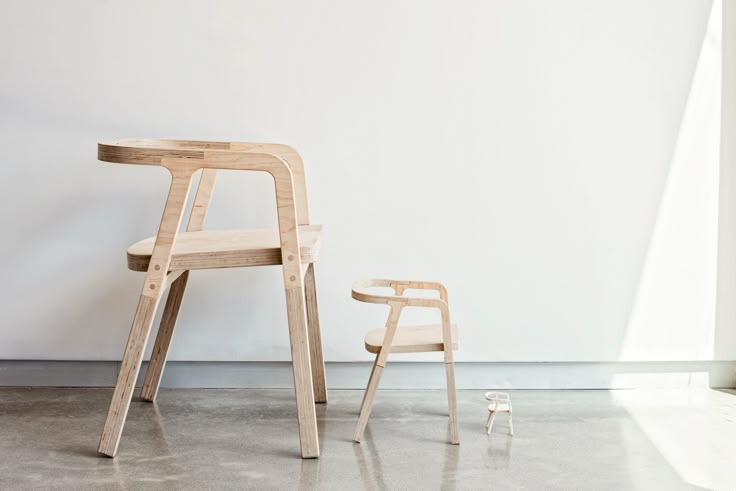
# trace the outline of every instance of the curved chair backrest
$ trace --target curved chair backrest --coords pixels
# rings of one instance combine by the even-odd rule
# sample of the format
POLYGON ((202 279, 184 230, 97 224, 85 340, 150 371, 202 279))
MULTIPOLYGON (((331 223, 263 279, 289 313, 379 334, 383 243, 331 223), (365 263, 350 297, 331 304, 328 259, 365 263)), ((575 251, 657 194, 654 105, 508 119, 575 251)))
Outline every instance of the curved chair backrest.
POLYGON ((172 251, 195 170, 203 169, 188 229, 192 231, 201 230, 210 200, 217 170, 240 170, 269 172, 274 178, 284 280, 287 289, 303 287, 298 234, 298 225, 309 225, 305 182, 302 161, 297 152, 287 145, 260 143, 209 142, 188 140, 127 139, 98 144, 98 159, 106 162, 163 166, 172 174, 172 182, 149 265, 146 281, 151 287, 145 294, 155 298, 164 281, 170 262, 172 251))
MULTIPOLYGON (((98 144, 98 158, 104 161, 122 163, 152 165, 161 165, 161 160, 169 158, 187 158, 200 159, 204 158, 203 152, 209 150, 235 151, 240 153, 267 154, 279 158, 288 164, 292 174, 298 225, 309 225, 309 216, 304 167, 302 159, 295 149, 285 144, 237 142, 219 142, 188 140, 128 139, 98 144)), ((213 178, 216 169, 207 169, 213 178)), ((200 185, 205 182, 204 175, 200 185)))
POLYGON ((362 302, 381 304, 387 304, 390 302, 400 300, 396 295, 383 295, 372 293, 368 293, 366 290, 370 288, 392 288, 397 295, 399 293, 394 286, 392 280, 374 279, 369 280, 360 280, 353 283, 352 288, 352 298, 362 302))
POLYGON ((446 307, 448 303, 448 296, 446 288, 442 284, 435 282, 383 279, 371 279, 369 280, 360 280, 355 282, 352 287, 352 298, 362 302, 381 304, 387 304, 391 302, 405 303, 409 305, 425 306, 446 307), (436 290, 441 298, 411 297, 402 296, 407 289, 436 290), (395 295, 386 295, 370 293, 367 290, 371 288, 390 288, 394 290, 395 295))

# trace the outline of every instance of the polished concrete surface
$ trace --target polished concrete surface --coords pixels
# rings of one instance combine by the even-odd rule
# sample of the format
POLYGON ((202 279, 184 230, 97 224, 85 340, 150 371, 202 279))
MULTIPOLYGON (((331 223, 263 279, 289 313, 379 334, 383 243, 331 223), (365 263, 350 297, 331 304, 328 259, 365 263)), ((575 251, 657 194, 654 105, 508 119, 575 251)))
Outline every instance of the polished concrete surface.
POLYGON ((95 450, 112 391, 100 389, 0 389, 0 489, 335 489, 572 489, 619 490, 736 489, 736 392, 708 390, 548 391, 513 391, 515 436, 506 435, 504 414, 498 416, 493 434, 486 436, 483 426, 487 415, 482 391, 458 391, 461 446, 447 445, 446 394, 442 391, 379 391, 363 444, 351 443, 362 391, 330 391, 330 404, 317 406, 321 459, 300 460, 293 394, 291 390, 162 390, 156 405, 133 400, 117 458, 98 457, 95 450))

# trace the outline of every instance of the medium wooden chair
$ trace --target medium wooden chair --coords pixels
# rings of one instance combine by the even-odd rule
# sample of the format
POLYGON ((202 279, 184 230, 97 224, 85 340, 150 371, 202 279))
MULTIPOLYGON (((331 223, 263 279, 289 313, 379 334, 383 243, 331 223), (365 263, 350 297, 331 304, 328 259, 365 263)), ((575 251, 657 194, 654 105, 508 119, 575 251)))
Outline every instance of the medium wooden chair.
POLYGON ((448 397, 450 432, 450 443, 459 445, 459 437, 453 355, 453 350, 457 350, 457 326, 451 323, 450 319, 447 290, 441 283, 429 282, 375 279, 355 282, 352 288, 352 298, 362 302, 390 305, 390 310, 385 328, 380 328, 369 331, 365 338, 365 349, 376 356, 367 387, 361 405, 359 420, 352 440, 360 442, 369 418, 375 396, 389 353, 407 353, 440 351, 444 352, 448 397), (440 309, 442 321, 441 325, 397 326, 403 307, 424 307, 440 309), (436 290, 440 298, 411 297, 403 295, 406 289, 436 290), (395 295, 384 295, 368 293, 369 288, 390 288, 394 290, 395 295))
POLYGON ((322 238, 322 226, 309 224, 308 210, 303 163, 296 151, 287 145, 271 144, 188 141, 179 140, 124 140, 98 144, 98 158, 106 162, 163 166, 171 173, 172 181, 157 235, 134 244, 128 251, 129 269, 146 272, 145 278, 98 449, 100 453, 113 457, 116 453, 156 310, 166 288, 170 287, 141 394, 143 401, 155 401, 167 355, 190 270, 275 265, 282 265, 283 272, 302 458, 312 458, 320 456, 314 402, 327 402, 315 285, 314 262, 317 258, 322 238), (260 171, 270 173, 275 180, 278 229, 202 231, 218 169, 260 171), (194 172, 203 168, 186 231, 179 231, 194 172))

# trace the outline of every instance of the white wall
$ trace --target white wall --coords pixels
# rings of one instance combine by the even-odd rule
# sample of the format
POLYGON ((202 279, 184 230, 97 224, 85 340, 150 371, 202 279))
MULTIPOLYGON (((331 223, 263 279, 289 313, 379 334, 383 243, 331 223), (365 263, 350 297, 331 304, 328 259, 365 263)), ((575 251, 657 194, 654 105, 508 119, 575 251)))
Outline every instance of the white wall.
MULTIPOLYGON (((441 280, 448 286, 454 315, 461 327, 460 361, 708 360, 714 357, 715 255, 718 185, 717 113, 719 32, 706 30, 712 3, 706 0, 410 1, 337 2, 15 1, 0 5, 0 131, 3 208, 0 359, 120 359, 143 277, 126 269, 125 250, 130 243, 155 232, 167 189, 167 174, 159 169, 96 162, 96 141, 130 136, 288 142, 305 158, 313 221, 325 224, 327 235, 317 273, 327 360, 366 360, 361 339, 365 330, 383 322, 384 310, 351 301, 348 290, 353 279, 376 276, 441 280), (703 88, 695 105, 691 89, 697 79, 703 88)), ((173 360, 288 360, 288 342, 279 270, 268 269, 198 272, 192 275, 172 350, 173 360)), ((272 184, 266 175, 230 175, 221 178, 210 217, 211 228, 275 225, 272 184)), ((718 351, 721 358, 734 359, 736 347, 718 351)))

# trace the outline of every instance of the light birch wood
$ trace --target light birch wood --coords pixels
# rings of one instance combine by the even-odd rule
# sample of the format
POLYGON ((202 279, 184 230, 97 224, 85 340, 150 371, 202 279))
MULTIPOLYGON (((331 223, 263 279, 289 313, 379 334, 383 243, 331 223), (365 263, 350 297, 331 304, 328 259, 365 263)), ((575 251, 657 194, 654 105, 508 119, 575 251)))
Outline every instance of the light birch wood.
POLYGON ((457 412, 457 405, 455 380, 454 363, 451 361, 445 363, 448 401, 449 423, 450 443, 456 445, 460 443, 459 432, 459 424, 457 412))
MULTIPOLYGON (((317 457, 319 453, 314 398, 304 283, 305 278, 301 255, 300 225, 309 225, 303 165, 301 159, 293 149, 285 145, 173 140, 123 140, 115 142, 98 144, 98 158, 107 162, 163 166, 173 174, 172 189, 166 204, 163 218, 148 261, 146 279, 126 350, 99 448, 100 452, 110 456, 115 454, 154 314, 163 289, 185 270, 194 269, 192 265, 176 263, 172 265, 180 221, 191 177, 196 170, 204 169, 201 181, 214 183, 215 170, 243 170, 268 172, 274 179, 278 217, 278 248, 280 263, 268 263, 282 265, 295 385, 301 451, 303 458, 317 457)), ((204 222, 207 205, 193 207, 192 220, 204 222)), ((260 260, 225 262, 221 267, 260 265, 260 260)), ((211 186, 205 185, 202 202, 208 203, 211 186)), ((171 331, 162 338, 162 348, 170 342, 171 331)), ((306 236, 315 230, 308 227, 303 231, 306 236)), ((165 362, 166 348, 159 351, 165 362)), ((153 392, 153 380, 147 393, 153 392)), ((154 379, 161 374, 151 372, 154 379)), ((191 232, 185 232, 188 241, 191 232)))
POLYGON ((213 169, 204 169, 201 176, 187 227, 187 231, 200 231, 203 229, 206 217, 208 212, 217 178, 217 170, 213 169))
MULTIPOLYGON (((173 254, 170 267, 174 270, 189 270, 278 265, 283 264, 279 241, 279 231, 275 229, 249 229, 241 230, 189 231, 180 233, 173 254)), ((303 263, 312 263, 318 259, 323 234, 321 225, 299 226, 300 256, 303 263)), ((129 270, 146 272, 150 259, 155 237, 149 237, 130 246, 127 253, 129 270)))
POLYGON ((176 323, 189 275, 189 271, 184 271, 171 285, 158 331, 141 392, 141 400, 153 402, 157 395, 176 323))
POLYGON ((353 437, 354 441, 359 442, 367 424, 373 402, 389 353, 399 353, 437 351, 443 351, 447 382, 450 436, 450 443, 459 445, 459 427, 458 423, 453 353, 457 348, 457 326, 453 325, 450 320, 447 289, 439 283, 430 282, 375 279, 355 282, 351 294, 357 300, 368 303, 389 304, 391 308, 386 327, 369 331, 365 339, 365 346, 369 352, 378 353, 361 406, 359 420, 353 437), (414 326, 397 326, 401 310, 405 307, 421 307, 436 308, 441 311, 442 325, 414 326), (438 291, 439 298, 414 297, 406 296, 405 291, 412 289, 425 289, 438 291), (395 295, 378 294, 366 292, 371 288, 390 288, 394 290, 395 295))
POLYGON ((327 396, 325 370, 323 357, 318 308, 315 276, 314 269, 314 264, 310 263, 306 269, 304 282, 305 286, 305 291, 306 309, 308 326, 312 376, 314 387, 314 394, 315 402, 320 403, 327 403, 327 396))
POLYGON ((181 275, 187 271, 188 270, 178 270, 176 271, 170 271, 167 275, 164 282, 164 290, 165 290, 171 287, 171 286, 181 275))
POLYGON ((392 346, 392 340, 396 332, 401 311, 403 304, 396 302, 388 303, 391 307, 385 330, 385 334, 381 349, 377 356, 366 390, 362 404, 358 423, 352 439, 356 442, 360 442, 371 412, 374 398, 379 385, 386 362, 392 346))
POLYGON ((306 189, 306 183, 303 162, 300 155, 290 146, 282 144, 234 142, 211 142, 188 140, 161 140, 145 139, 141 140, 129 139, 113 142, 99 143, 98 148, 98 158, 103 161, 132 164, 151 165, 161 165, 162 160, 179 158, 201 160, 215 151, 236 152, 240 154, 261 155, 267 155, 277 157, 288 165, 293 176, 293 183, 296 196, 296 204, 299 225, 309 224, 309 218, 306 189))
POLYGON ((140 368, 145 347, 158 303, 161 297, 162 287, 169 264, 172 249, 180 225, 189 189, 191 184, 192 172, 185 170, 174 170, 172 174, 172 181, 148 271, 145 277, 143 288, 119 371, 117 380, 98 448, 99 453, 112 457, 116 454, 135 384, 140 368))
MULTIPOLYGON (((425 352, 444 351, 444 345, 442 325, 422 325, 420 326, 402 326, 396 333, 393 340, 390 353, 410 353, 425 352)), ((368 352, 375 353, 379 353, 384 341, 386 330, 385 328, 376 328, 367 333, 365 339, 365 347, 368 352)), ((453 349, 457 351, 457 325, 453 324, 452 331, 453 349)))
MULTIPOLYGON (((153 402, 157 396, 176 323, 186 287, 189 274, 188 270, 175 270, 168 274, 166 280, 167 284, 170 288, 165 306, 141 391, 141 400, 153 402)), ((186 231, 200 231, 203 227, 216 181, 217 171, 213 169, 204 169, 201 176, 186 231)), ((150 254, 145 261, 147 269, 150 259, 150 254)), ((182 239, 180 233, 177 243, 182 239)))

